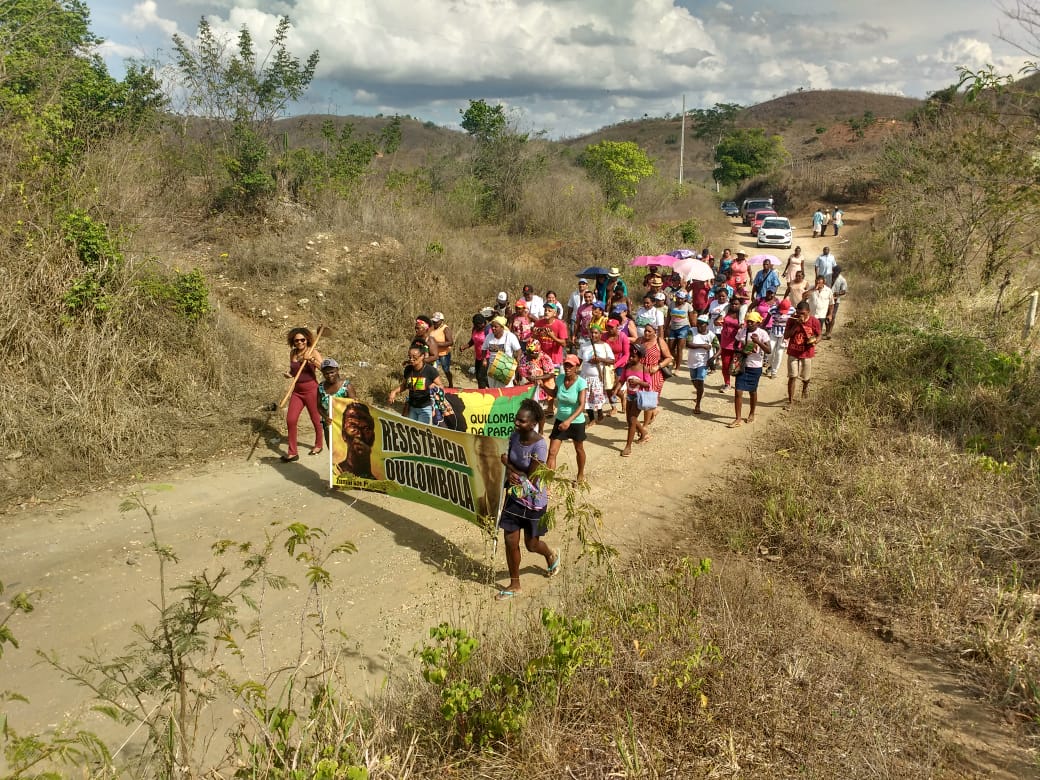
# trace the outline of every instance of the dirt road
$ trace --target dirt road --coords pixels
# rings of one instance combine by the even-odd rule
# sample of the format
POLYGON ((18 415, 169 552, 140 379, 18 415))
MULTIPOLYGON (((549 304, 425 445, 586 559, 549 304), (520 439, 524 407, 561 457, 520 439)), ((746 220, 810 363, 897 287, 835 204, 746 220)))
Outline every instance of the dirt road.
MULTIPOLYGON (((334 541, 351 540, 359 552, 334 560, 330 620, 346 633, 346 648, 359 669, 353 685, 357 696, 375 689, 395 665, 412 663, 410 651, 424 636, 428 627, 446 619, 478 624, 523 610, 580 581, 582 567, 574 563, 576 542, 550 539, 569 548, 562 575, 549 582, 540 575, 540 561, 524 556, 524 596, 506 604, 494 602, 495 583, 505 583, 503 553, 495 554, 477 529, 455 518, 377 494, 341 494, 326 488, 328 460, 304 455, 296 465, 279 463, 276 446, 261 446, 253 458, 182 468, 164 480, 173 490, 146 494, 147 504, 156 506, 160 540, 180 556, 167 578, 176 583, 214 563, 209 546, 217 539, 261 541, 274 523, 303 522, 326 529, 334 541)), ((10 592, 34 590, 36 611, 12 623, 22 647, 4 654, 4 687, 21 691, 31 702, 8 707, 12 724, 21 731, 39 730, 88 712, 87 693, 37 661, 35 650, 55 651, 68 662, 98 646, 104 654, 115 654, 131 639, 133 623, 152 624, 158 592, 157 570, 144 513, 118 511, 122 495, 143 488, 129 480, 125 485, 52 504, 13 510, 2 518, 1 577, 10 592)), ((710 375, 701 417, 691 415, 693 390, 685 368, 666 384, 654 437, 625 460, 619 457, 625 434, 621 420, 611 420, 590 430, 588 475, 592 501, 603 509, 605 538, 625 552, 644 540, 665 538, 687 507, 686 496, 707 486, 728 462, 750 448, 769 445, 765 433, 785 402, 786 381, 762 379, 757 422, 735 430, 725 428, 733 414, 732 394, 720 394, 721 373, 710 375)), ((301 644, 302 617, 310 608, 305 587, 265 594, 263 642, 267 668, 296 661, 301 644)), ((836 339, 824 345, 816 377, 823 382, 840 366, 840 325, 836 339)), ((809 267, 825 242, 808 238, 804 227, 797 234, 809 267)), ((730 237, 730 248, 744 247, 754 255, 753 240, 743 227, 730 237)), ((262 664, 255 647, 236 674, 260 674, 262 664)), ((304 573, 284 561, 277 568, 300 584, 304 573)), ((842 314, 847 319, 856 301, 854 284, 842 314)), ((563 448, 561 462, 573 466, 573 448, 563 448)), ((840 261, 842 241, 828 238, 840 261)))

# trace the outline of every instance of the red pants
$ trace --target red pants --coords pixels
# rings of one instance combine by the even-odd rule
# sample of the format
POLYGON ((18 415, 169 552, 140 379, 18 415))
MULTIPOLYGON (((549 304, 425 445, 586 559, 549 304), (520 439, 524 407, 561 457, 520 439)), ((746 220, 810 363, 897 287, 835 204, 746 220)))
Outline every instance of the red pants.
POLYGON ((731 379, 730 371, 733 357, 735 353, 735 349, 721 349, 721 363, 723 376, 725 385, 730 385, 731 379))
POLYGON ((318 449, 323 446, 324 436, 318 402, 318 385, 314 381, 305 383, 297 383, 294 389, 289 402, 287 412, 288 444, 288 456, 297 456, 298 421, 303 409, 307 409, 315 431, 315 441, 314 448, 318 449))

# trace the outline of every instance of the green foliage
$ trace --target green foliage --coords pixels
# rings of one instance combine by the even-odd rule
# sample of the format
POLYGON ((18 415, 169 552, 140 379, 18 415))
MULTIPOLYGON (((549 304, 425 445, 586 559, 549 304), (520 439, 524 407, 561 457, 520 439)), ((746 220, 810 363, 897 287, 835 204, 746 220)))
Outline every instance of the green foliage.
POLYGON ((111 268, 119 268, 125 259, 116 242, 111 236, 108 228, 104 223, 96 221, 85 212, 77 210, 66 214, 61 223, 62 234, 65 241, 72 245, 84 266, 90 270, 101 271, 111 268))
POLYGON ((654 165, 643 149, 633 142, 602 141, 586 147, 578 159, 578 164, 585 168, 590 178, 602 188, 611 207, 616 207, 636 194, 636 186, 640 180, 652 176, 655 172, 654 165))
POLYGON ((491 106, 483 100, 471 100, 468 109, 459 111, 463 117, 461 124, 476 141, 477 147, 471 166, 472 175, 480 187, 476 204, 479 217, 486 220, 499 219, 517 212, 526 184, 546 165, 543 154, 533 153, 528 144, 529 136, 510 127, 503 105, 491 106))
POLYGON ((767 136, 762 128, 732 130, 721 138, 716 148, 715 155, 716 167, 713 172, 715 180, 726 185, 734 185, 744 180, 773 171, 788 157, 780 135, 767 136))
POLYGON ((301 98, 312 81, 319 58, 318 51, 311 52, 304 64, 288 51, 286 44, 291 26, 289 18, 283 15, 279 20, 268 51, 260 57, 248 27, 242 25, 234 48, 216 35, 205 17, 201 17, 194 43, 174 34, 173 42, 180 79, 187 93, 187 108, 190 112, 236 124, 262 127, 265 131, 291 101, 301 98))
POLYGON ((275 188, 275 182, 268 163, 270 154, 268 145, 251 126, 236 121, 233 128, 230 151, 224 162, 225 169, 230 179, 230 184, 218 198, 217 204, 219 208, 248 212, 258 211, 275 188))
POLYGON ((826 132, 827 128, 824 126, 816 126, 815 131, 816 135, 820 135, 826 132))
POLYGON ((710 109, 695 109, 687 112, 693 121, 692 135, 696 138, 708 140, 715 145, 727 134, 733 131, 738 116, 743 107, 738 104, 730 103, 717 103, 710 109))
POLYGON ((484 99, 470 100, 467 110, 458 109, 462 117, 461 126, 472 136, 482 143, 489 143, 498 139, 508 132, 508 124, 505 113, 505 107, 500 104, 493 106, 489 105, 484 99))
POLYGON ((243 24, 234 47, 216 35, 205 17, 200 20, 195 41, 190 43, 178 35, 172 36, 179 78, 187 99, 186 112, 220 120, 212 125, 218 132, 224 150, 223 163, 231 184, 219 193, 216 204, 219 209, 249 213, 261 210, 276 186, 269 147, 271 124, 290 102, 301 98, 313 79, 319 56, 317 51, 311 53, 304 64, 288 51, 286 44, 291 25, 288 17, 282 16, 279 21, 266 53, 260 56, 248 27, 243 24))
POLYGON ((83 0, 6 0, 0 20, 0 130, 13 129, 5 138, 19 148, 29 171, 50 164, 62 170, 80 159, 93 140, 109 137, 123 129, 133 129, 157 114, 167 103, 151 68, 132 63, 123 82, 113 80, 95 49, 102 41, 89 30, 89 9, 83 0))
MULTIPOLYGON (((284 537, 283 546, 291 558, 304 564, 312 597, 318 600, 316 612, 323 613, 321 595, 332 581, 326 564, 333 555, 355 551, 349 541, 325 550, 325 531, 299 523, 288 524, 262 544, 221 540, 211 546, 215 557, 236 560, 190 575, 185 582, 170 586, 167 581, 168 565, 178 562, 177 552, 160 541, 156 520, 157 508, 146 503, 144 492, 131 493, 120 505, 120 512, 142 512, 146 517, 158 570, 157 621, 154 626, 135 625, 136 640, 115 658, 107 659, 97 654, 82 657, 80 666, 65 665, 53 656, 45 660, 72 680, 90 689, 100 702, 95 709, 123 724, 142 724, 163 776, 174 776, 183 771, 197 776, 199 717, 214 697, 214 683, 224 675, 211 660, 218 649, 240 656, 245 652, 240 641, 259 633, 259 603, 255 591, 263 588, 284 589, 289 580, 269 570, 277 539, 284 537), (242 614, 257 616, 250 622, 242 614)), ((285 707, 263 712, 269 728, 288 736, 296 714, 285 707)), ((265 703, 265 687, 252 683, 239 686, 243 696, 265 703)), ((347 756, 332 746, 327 769, 347 756)), ((334 717, 327 698, 316 706, 329 717, 334 717)), ((320 658, 323 668, 329 663, 323 643, 320 658)), ((150 490, 170 490, 169 486, 153 485, 150 490)), ((279 776, 294 779, 302 775, 287 773, 279 776)))
POLYGON ((541 622, 549 641, 548 652, 528 660, 521 674, 495 673, 474 680, 469 670, 479 648, 477 640, 464 630, 445 623, 429 630, 432 641, 417 652, 421 662, 423 678, 439 691, 441 717, 452 728, 457 744, 462 748, 485 747, 520 734, 533 707, 550 700, 582 669, 609 667, 612 647, 608 641, 595 635, 591 619, 565 617, 546 607, 541 614, 541 622))
POLYGON ((693 247, 700 246, 703 239, 703 235, 697 222, 693 219, 689 219, 676 226, 676 234, 680 241, 683 245, 693 247))
POLYGON ((86 270, 82 275, 73 279, 62 300, 65 309, 72 315, 83 313, 93 317, 99 317, 111 312, 115 305, 115 296, 113 288, 124 262, 123 254, 104 223, 95 220, 84 212, 79 210, 68 213, 62 220, 61 227, 63 238, 73 248, 86 270))
MULTIPOLYGON (((321 131, 324 143, 323 150, 300 149, 294 150, 289 157, 287 164, 289 170, 290 188, 295 197, 304 198, 309 192, 330 189, 345 197, 354 193, 376 157, 396 152, 400 148, 402 130, 400 117, 395 115, 379 133, 370 133, 362 137, 356 137, 354 125, 346 122, 337 134, 334 121, 324 120, 321 131)), ((401 186, 402 177, 407 180, 407 174, 398 174, 387 187, 401 186)))
POLYGON ((852 129, 858 138, 863 138, 865 129, 876 123, 876 118, 872 111, 867 110, 860 118, 850 118, 847 122, 848 126, 852 129))

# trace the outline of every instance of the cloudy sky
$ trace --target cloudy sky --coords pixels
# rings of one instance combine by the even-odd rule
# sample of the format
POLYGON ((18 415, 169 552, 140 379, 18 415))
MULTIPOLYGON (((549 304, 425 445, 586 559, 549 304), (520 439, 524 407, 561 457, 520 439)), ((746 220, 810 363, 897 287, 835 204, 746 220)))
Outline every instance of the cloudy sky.
POLYGON ((316 80, 294 113, 405 114, 455 127, 468 99, 482 98, 510 106, 525 129, 545 130, 553 137, 576 135, 628 118, 678 113, 684 93, 688 108, 708 107, 719 101, 749 105, 799 89, 853 88, 919 97, 957 81, 957 65, 976 70, 992 63, 1002 73, 1015 73, 1029 57, 1000 39, 1000 33, 1023 39, 1021 28, 1004 15, 998 0, 870 0, 854 3, 843 0, 725 0, 716 2, 696 0, 89 0, 94 31, 106 39, 103 53, 113 73, 120 75, 125 57, 170 61, 170 35, 194 36, 200 16, 206 16, 214 30, 232 37, 245 24, 258 42, 269 40, 279 16, 287 13, 294 24, 289 46, 301 59, 317 48, 321 56, 316 80))

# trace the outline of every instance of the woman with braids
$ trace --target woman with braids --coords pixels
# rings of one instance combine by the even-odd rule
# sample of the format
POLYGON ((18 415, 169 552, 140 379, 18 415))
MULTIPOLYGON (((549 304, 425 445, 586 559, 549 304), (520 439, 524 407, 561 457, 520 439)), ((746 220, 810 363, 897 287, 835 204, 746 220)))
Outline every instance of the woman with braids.
POLYGON ((293 378, 303 368, 294 386, 287 409, 288 451, 280 457, 283 462, 294 462, 299 460, 297 440, 298 436, 298 419, 306 407, 315 430, 315 443, 309 453, 313 455, 319 453, 323 450, 324 436, 318 398, 318 382, 317 378, 323 359, 319 352, 313 349, 314 337, 309 329, 300 327, 289 331, 287 341, 290 348, 289 361, 289 370, 283 375, 287 378, 293 378))
POLYGON ((553 552, 541 538, 548 530, 542 523, 548 504, 547 488, 535 472, 546 461, 548 446, 541 433, 544 414, 539 404, 529 397, 523 401, 514 419, 514 431, 509 440, 508 452, 501 457, 507 472, 506 499, 500 516, 499 527, 503 529, 507 564, 510 580, 508 586, 497 593, 496 600, 503 601, 519 595, 521 588, 519 577, 521 557, 520 536, 522 531, 526 549, 545 558, 548 578, 560 572, 560 552, 553 552))

